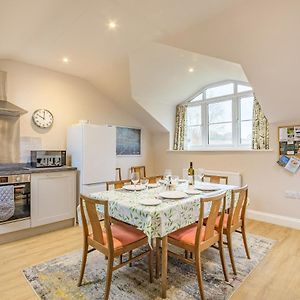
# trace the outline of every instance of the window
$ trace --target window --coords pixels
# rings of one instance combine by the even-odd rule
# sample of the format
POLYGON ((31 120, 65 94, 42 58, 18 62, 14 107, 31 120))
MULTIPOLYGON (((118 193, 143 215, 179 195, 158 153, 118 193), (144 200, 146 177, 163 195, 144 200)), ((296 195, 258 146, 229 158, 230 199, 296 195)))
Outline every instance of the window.
POLYGON ((228 82, 210 85, 193 97, 187 101, 186 125, 185 144, 185 149, 193 149, 209 147, 250 147, 252 140, 252 130, 253 100, 254 100, 252 88, 247 83, 235 82, 228 82))

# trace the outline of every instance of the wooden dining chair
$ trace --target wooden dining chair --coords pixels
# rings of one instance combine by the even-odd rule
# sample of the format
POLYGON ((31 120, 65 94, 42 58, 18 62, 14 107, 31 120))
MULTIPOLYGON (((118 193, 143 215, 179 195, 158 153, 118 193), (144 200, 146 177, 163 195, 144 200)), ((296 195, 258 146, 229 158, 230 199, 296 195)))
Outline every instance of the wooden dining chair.
POLYGON ((142 178, 146 177, 146 170, 145 166, 132 166, 130 170, 132 172, 130 173, 135 172, 139 173, 139 177, 142 178))
MULTIPOLYGON (((230 259, 233 271, 235 275, 237 274, 234 260, 232 240, 232 236, 235 231, 242 234, 243 241, 246 254, 248 259, 250 259, 250 253, 248 248, 246 235, 245 224, 246 211, 248 200, 248 187, 246 184, 244 187, 232 190, 231 195, 231 202, 229 212, 224 214, 223 223, 222 228, 223 226, 223 232, 226 236, 230 259)), ((222 225, 221 216, 218 216, 216 223, 216 228, 219 228, 220 222, 222 225)))
POLYGON ((203 178, 202 176, 202 181, 207 181, 211 183, 221 184, 220 183, 228 184, 228 176, 212 175, 204 174, 203 178))
POLYGON ((121 181, 122 179, 121 173, 121 169, 122 168, 118 167, 114 170, 116 170, 116 173, 118 181, 121 181))
POLYGON ((110 181, 106 182, 106 189, 107 191, 110 190, 111 187, 113 187, 113 189, 121 189, 127 182, 127 184, 131 184, 131 180, 129 179, 125 180, 117 181, 110 181))
POLYGON ((156 183, 158 179, 163 179, 163 175, 156 175, 158 176, 154 176, 148 177, 149 181, 149 183, 156 183))
POLYGON ((152 282, 152 251, 149 245, 147 236, 141 231, 130 225, 119 222, 109 216, 108 204, 108 200, 95 200, 82 195, 80 195, 80 204, 82 219, 84 243, 83 244, 83 251, 80 275, 78 283, 78 286, 81 286, 84 274, 88 253, 97 250, 107 257, 107 267, 105 293, 103 299, 108 300, 111 284, 113 271, 142 258, 148 256, 148 264, 150 278, 150 282, 152 282), (128 252, 128 253, 143 246, 148 246, 148 250, 145 251, 134 257, 130 255, 127 261, 114 265, 114 259, 119 256, 128 252), (104 220, 103 225, 98 219, 96 205, 101 206, 104 212, 104 220), (87 217, 91 226, 91 232, 89 232, 87 217), (89 246, 93 248, 89 250, 89 246), (86 217, 85 210, 87 214, 86 217))
POLYGON ((216 243, 218 243, 218 247, 225 280, 228 281, 228 277, 225 262, 223 247, 223 241, 222 224, 217 228, 216 229, 215 224, 221 209, 220 224, 222 223, 224 216, 226 201, 226 191, 216 196, 204 198, 200 199, 200 210, 198 222, 180 229, 168 235, 168 243, 193 253, 193 258, 188 258, 172 252, 169 254, 187 263, 194 265, 196 268, 199 290, 202 300, 205 299, 201 268, 201 252, 212 246, 216 243), (210 210, 207 219, 206 225, 203 224, 204 212, 204 206, 206 205, 210 206, 210 210))

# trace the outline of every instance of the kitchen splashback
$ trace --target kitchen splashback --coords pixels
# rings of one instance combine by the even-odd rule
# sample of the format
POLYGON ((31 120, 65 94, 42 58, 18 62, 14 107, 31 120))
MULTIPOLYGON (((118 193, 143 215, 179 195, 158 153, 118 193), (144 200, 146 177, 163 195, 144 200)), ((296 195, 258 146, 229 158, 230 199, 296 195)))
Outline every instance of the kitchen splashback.
POLYGON ((15 163, 19 162, 20 140, 20 134, 19 117, 6 116, 0 115, 0 163, 15 163))

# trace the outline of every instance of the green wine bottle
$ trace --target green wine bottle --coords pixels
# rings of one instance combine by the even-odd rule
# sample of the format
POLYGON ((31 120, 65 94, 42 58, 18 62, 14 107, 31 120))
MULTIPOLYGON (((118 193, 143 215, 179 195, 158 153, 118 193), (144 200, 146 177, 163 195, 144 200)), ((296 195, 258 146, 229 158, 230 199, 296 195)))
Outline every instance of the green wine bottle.
POLYGON ((194 163, 190 162, 190 166, 188 170, 188 175, 189 181, 188 179, 189 185, 194 185, 194 181, 195 175, 194 177, 195 172, 194 171, 193 164, 194 163))

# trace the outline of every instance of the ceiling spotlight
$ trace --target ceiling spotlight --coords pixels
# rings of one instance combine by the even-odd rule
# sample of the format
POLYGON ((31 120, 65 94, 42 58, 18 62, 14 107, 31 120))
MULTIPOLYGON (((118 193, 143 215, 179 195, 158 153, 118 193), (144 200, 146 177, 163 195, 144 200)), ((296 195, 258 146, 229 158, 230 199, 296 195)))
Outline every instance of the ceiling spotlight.
POLYGON ((116 21, 111 20, 111 21, 108 22, 108 28, 112 30, 116 29, 117 28, 117 24, 116 21))
POLYGON ((191 66, 188 70, 188 72, 192 73, 193 71, 194 73, 194 68, 192 67, 191 66))
POLYGON ((69 63, 69 58, 67 57, 63 57, 62 61, 64 61, 62 62, 66 64, 69 63))

